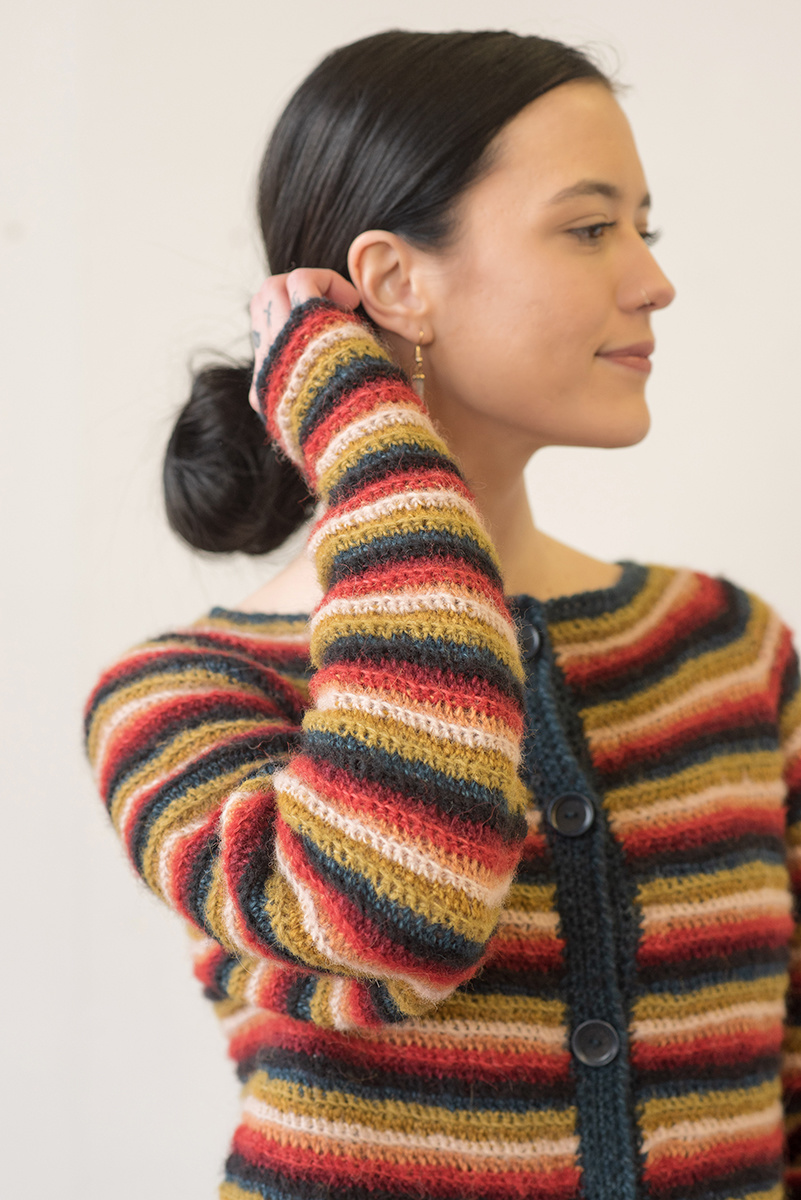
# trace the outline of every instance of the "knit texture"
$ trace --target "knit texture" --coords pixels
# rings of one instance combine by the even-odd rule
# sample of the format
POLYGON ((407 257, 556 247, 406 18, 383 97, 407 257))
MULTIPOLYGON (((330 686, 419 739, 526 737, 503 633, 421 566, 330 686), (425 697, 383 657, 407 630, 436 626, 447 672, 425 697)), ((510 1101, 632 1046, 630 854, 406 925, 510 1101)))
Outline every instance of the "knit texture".
POLYGON ((190 922, 198 977, 217 1008, 244 1086, 242 1116, 228 1159, 221 1198, 481 1198, 771 1200, 801 1195, 801 964, 793 894, 801 895, 801 680, 790 631, 764 600, 730 582, 685 569, 625 562, 615 587, 547 601, 502 595, 497 558, 463 480, 417 398, 364 326, 326 301, 297 308, 264 367, 259 389, 269 430, 318 493, 323 507, 310 544, 326 595, 314 614, 256 615, 221 610, 136 648, 102 676, 86 708, 87 747, 103 798, 133 865, 148 885, 190 922), (617 1032, 619 1050, 606 1065, 587 1065, 572 1050, 572 1032, 586 1020, 603 1020, 617 1032), (589 806, 592 822, 578 836, 560 832, 551 802, 570 794, 589 806))

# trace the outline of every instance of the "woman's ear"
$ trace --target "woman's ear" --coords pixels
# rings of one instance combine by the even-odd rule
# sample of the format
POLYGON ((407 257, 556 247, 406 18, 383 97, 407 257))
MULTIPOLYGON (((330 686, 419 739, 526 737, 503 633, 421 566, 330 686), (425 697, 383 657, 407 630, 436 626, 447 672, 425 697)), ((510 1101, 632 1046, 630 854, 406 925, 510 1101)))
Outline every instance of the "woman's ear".
POLYGON ((399 335, 413 344, 418 340, 421 329, 425 330, 429 308, 419 251, 397 235, 381 230, 370 230, 360 233, 350 246, 348 257, 348 268, 351 280, 360 294, 365 311, 381 328, 399 335))

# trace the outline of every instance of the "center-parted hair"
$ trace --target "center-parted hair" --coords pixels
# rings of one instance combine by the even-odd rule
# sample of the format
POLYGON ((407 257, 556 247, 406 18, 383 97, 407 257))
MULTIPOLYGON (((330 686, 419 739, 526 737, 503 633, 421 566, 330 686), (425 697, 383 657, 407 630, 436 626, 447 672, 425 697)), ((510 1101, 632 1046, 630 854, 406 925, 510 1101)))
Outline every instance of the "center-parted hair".
MULTIPOLYGON (((299 86, 277 123, 261 163, 258 185, 258 216, 270 271, 275 275, 300 267, 327 267, 348 277, 347 256, 352 241, 365 229, 382 228, 432 251, 447 249, 458 233, 454 214, 458 198, 492 167, 494 138, 523 108, 553 88, 582 78, 612 86, 608 78, 583 52, 555 41, 502 31, 427 33, 393 30, 364 39, 331 52, 299 86)), ((167 516, 172 529, 196 549, 220 552, 266 553, 280 545, 311 513, 314 502, 295 466, 276 451, 248 402, 253 361, 205 366, 195 375, 190 398, 181 410, 167 447, 163 475, 167 516)))

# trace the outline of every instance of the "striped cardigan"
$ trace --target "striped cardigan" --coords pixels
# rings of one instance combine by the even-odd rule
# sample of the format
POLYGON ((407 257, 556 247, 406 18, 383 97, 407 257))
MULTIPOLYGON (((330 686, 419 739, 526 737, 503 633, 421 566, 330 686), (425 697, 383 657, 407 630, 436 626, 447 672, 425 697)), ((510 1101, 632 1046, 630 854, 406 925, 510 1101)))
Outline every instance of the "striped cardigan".
POLYGON ((86 707, 87 748, 103 799, 137 872, 190 925, 199 977, 223 1022, 243 1085, 243 1109, 221 1186, 221 1200, 463 1198, 776 1200, 801 1196, 801 977, 792 890, 801 891, 801 681, 791 633, 765 601, 727 580, 688 570, 624 561, 615 586, 541 602, 527 596, 504 598, 497 557, 467 487, 415 395, 361 322, 324 300, 297 307, 266 362, 258 387, 268 428, 323 502, 310 544, 325 594, 315 613, 269 616, 214 609, 199 621, 136 647, 101 677, 86 707))

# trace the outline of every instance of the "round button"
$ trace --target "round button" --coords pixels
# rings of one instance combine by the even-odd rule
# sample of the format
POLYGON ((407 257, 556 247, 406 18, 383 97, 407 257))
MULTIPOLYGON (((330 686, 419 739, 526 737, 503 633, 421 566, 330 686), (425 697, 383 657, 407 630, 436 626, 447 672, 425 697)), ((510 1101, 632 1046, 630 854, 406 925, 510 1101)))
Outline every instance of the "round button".
POLYGON ((565 793, 552 801, 548 809, 548 819, 553 828, 562 835, 570 837, 579 836, 588 830, 593 823, 595 815, 594 807, 588 798, 578 793, 565 793))
POLYGON ((598 1020, 588 1020, 577 1026, 573 1033, 571 1041, 573 1053, 580 1061, 589 1066, 600 1067, 612 1061, 620 1050, 620 1039, 615 1029, 606 1022, 598 1020))
POLYGON ((540 650, 542 638, 539 631, 533 624, 526 624, 522 630, 520 638, 521 649, 524 656, 529 659, 535 658, 540 650))

